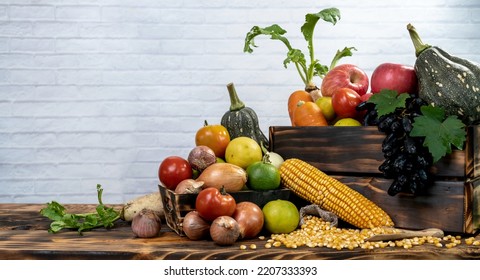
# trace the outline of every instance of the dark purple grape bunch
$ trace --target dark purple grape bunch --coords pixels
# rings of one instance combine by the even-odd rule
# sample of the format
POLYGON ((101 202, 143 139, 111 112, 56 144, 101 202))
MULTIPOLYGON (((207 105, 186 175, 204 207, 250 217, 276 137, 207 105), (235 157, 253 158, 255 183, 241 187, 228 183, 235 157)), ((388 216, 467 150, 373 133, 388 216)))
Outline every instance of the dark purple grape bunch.
POLYGON ((421 115, 421 106, 426 105, 426 102, 413 93, 406 100, 406 104, 405 108, 397 108, 394 112, 378 117, 378 113, 375 109, 375 104, 367 102, 363 102, 358 105, 357 109, 362 111, 366 110, 363 121, 363 125, 376 125, 379 131, 385 133, 386 136, 382 143, 382 150, 385 160, 379 167, 379 170, 386 179, 394 179, 388 190, 389 195, 394 196, 400 193, 407 193, 415 195, 420 195, 425 193, 426 189, 430 184, 432 180, 432 176, 429 170, 433 163, 433 160, 427 148, 423 146, 424 137, 414 137, 410 136, 413 125, 414 118, 421 115))

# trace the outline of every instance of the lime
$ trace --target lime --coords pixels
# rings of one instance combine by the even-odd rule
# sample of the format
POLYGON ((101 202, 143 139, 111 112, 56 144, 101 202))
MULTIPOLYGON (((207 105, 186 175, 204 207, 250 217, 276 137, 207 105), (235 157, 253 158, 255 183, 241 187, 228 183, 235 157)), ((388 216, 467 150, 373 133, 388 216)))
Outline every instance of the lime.
POLYGON ((300 219, 299 212, 297 208, 291 201, 278 199, 277 200, 273 200, 267 203, 262 209, 264 216, 264 225, 267 230, 271 233, 278 234, 283 233, 287 234, 295 230, 298 226, 300 219))
POLYGON ((341 119, 340 119, 336 122, 335 122, 334 126, 361 126, 361 123, 359 121, 352 118, 343 118, 341 119))
POLYGON ((332 97, 328 96, 325 96, 318 98, 315 102, 319 107, 326 120, 330 122, 331 121, 336 117, 335 112, 332 105, 332 97))
POLYGON ((272 190, 277 189, 280 185, 280 174, 278 168, 272 164, 264 161, 258 161, 248 166, 246 170, 247 174, 247 179, 248 177, 247 183, 250 189, 260 191, 272 190))
POLYGON ((262 160, 262 151, 260 145, 256 141, 251 138, 243 136, 232 139, 227 146, 225 153, 225 161, 243 168, 246 169, 249 165, 262 160))

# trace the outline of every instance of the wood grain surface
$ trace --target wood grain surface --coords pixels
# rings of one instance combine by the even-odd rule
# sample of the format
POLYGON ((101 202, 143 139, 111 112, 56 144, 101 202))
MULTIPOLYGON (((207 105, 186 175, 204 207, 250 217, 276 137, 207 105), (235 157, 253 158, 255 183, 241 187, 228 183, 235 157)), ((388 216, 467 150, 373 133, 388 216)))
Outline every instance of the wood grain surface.
MULTIPOLYGON (((371 250, 359 249, 338 251, 326 248, 312 248, 302 247, 295 249, 289 249, 284 247, 264 249, 266 241, 257 239, 240 241, 232 246, 219 246, 208 240, 202 241, 191 241, 187 238, 178 236, 164 224, 159 237, 148 239, 135 238, 132 234, 129 223, 122 221, 118 221, 113 228, 108 230, 101 228, 86 232, 81 236, 75 231, 64 230, 56 234, 46 232, 51 221, 39 215, 39 210, 45 205, 31 204, 0 204, 0 260, 45 259, 61 260, 70 259, 157 259, 178 260, 182 259, 195 260, 203 259, 218 260, 227 260, 231 259, 240 260, 306 260, 329 259, 474 259, 480 259, 480 246, 468 246, 464 243, 450 249, 444 248, 438 248, 429 244, 414 247, 410 249, 396 248, 375 249, 371 250), (258 248, 242 250, 239 248, 241 244, 250 245, 255 244, 258 248)), ((74 213, 88 212, 94 209, 94 205, 66 205, 69 212, 74 213)), ((463 235, 464 239, 473 235, 463 235)))

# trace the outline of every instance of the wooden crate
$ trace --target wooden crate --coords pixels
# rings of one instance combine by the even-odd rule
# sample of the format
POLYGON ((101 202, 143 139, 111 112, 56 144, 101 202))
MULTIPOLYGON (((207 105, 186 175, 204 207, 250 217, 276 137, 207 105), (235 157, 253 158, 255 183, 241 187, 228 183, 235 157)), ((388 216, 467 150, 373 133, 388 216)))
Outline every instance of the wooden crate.
POLYGON ((270 128, 270 149, 285 158, 298 158, 308 162, 358 191, 382 207, 393 219, 397 227, 413 229, 421 229, 433 227, 440 228, 447 232, 471 233, 480 228, 480 212, 479 208, 480 192, 480 151, 479 146, 480 126, 470 126, 467 130, 467 142, 464 150, 456 150, 435 164, 432 168, 432 172, 435 176, 435 181, 428 189, 428 193, 423 196, 414 196, 406 194, 388 195, 387 191, 392 181, 391 179, 384 179, 378 168, 384 159, 381 149, 381 145, 385 135, 374 126, 366 127, 303 127, 275 126, 270 128))
MULTIPOLYGON (((179 235, 181 236, 185 236, 182 223, 184 218, 187 213, 195 209, 196 194, 177 194, 162 185, 158 185, 165 214, 165 218, 167 225, 179 235)), ((249 201, 254 203, 261 207, 262 207, 268 202, 272 200, 279 199, 289 200, 291 191, 281 187, 280 189, 268 191, 259 191, 245 190, 230 193, 237 203, 244 201, 249 201)))

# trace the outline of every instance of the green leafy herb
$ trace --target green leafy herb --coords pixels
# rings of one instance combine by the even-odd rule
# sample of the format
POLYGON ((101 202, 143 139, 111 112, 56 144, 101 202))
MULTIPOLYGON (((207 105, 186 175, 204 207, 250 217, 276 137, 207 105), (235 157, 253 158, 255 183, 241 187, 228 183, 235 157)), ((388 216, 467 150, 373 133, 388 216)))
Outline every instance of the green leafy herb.
POLYGON ((423 145, 427 147, 433 158, 433 161, 436 162, 444 156, 451 153, 452 149, 452 145, 461 150, 466 139, 465 125, 457 116, 451 115, 445 118, 445 112, 442 108, 430 106, 422 106, 421 109, 422 115, 414 118, 413 128, 410 134, 412 136, 425 137, 424 143, 423 145))
POLYGON ((97 184, 97 193, 99 205, 96 208, 96 213, 91 213, 73 214, 67 213, 64 206, 55 201, 48 203, 46 207, 40 210, 40 214, 52 220, 52 222, 48 231, 51 233, 56 233, 63 229, 77 229, 80 235, 84 231, 100 227, 110 228, 114 226, 114 222, 120 218, 120 212, 110 207, 105 206, 102 201, 102 196, 103 190, 100 184, 97 184))
POLYGON ((378 93, 371 96, 367 101, 375 104, 375 108, 379 117, 392 113, 398 108, 405 108, 406 100, 410 96, 406 93, 398 94, 397 91, 384 89, 378 93))
POLYGON ((352 54, 352 50, 357 50, 352 47, 345 47, 342 51, 338 50, 329 67, 320 63, 319 60, 315 59, 315 52, 313 42, 313 36, 315 27, 318 21, 321 19, 334 25, 340 20, 340 11, 336 8, 328 8, 316 13, 305 15, 305 22, 301 28, 301 31, 307 43, 310 61, 307 63, 306 57, 301 50, 293 48, 284 34, 288 32, 276 24, 263 28, 256 26, 252 27, 250 31, 246 35, 244 47, 244 52, 253 53, 253 47, 256 47, 254 40, 258 35, 267 35, 273 40, 278 40, 284 43, 288 50, 287 57, 283 62, 285 69, 288 64, 293 62, 302 80, 307 87, 313 85, 313 78, 315 75, 323 78, 328 71, 333 68, 342 57, 351 56, 352 54))

